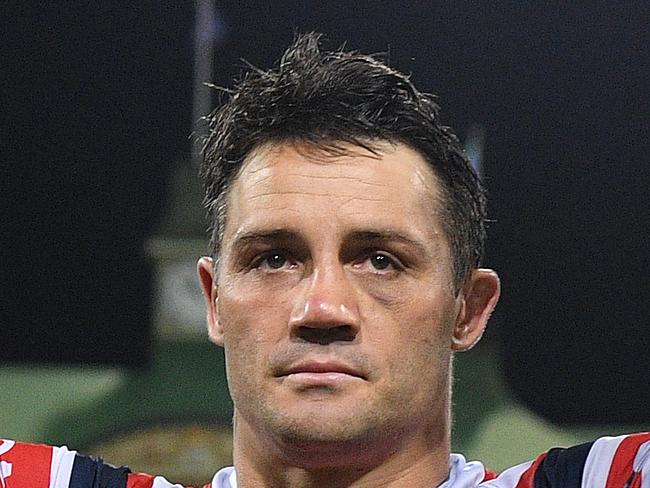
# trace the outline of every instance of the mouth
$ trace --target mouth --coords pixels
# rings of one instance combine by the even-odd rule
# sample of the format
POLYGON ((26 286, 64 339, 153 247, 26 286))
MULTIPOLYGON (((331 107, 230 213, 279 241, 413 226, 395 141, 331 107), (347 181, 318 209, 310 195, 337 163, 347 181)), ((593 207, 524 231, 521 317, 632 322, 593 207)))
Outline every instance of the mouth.
POLYGON ((296 380, 312 381, 343 381, 348 379, 367 380, 364 374, 358 370, 345 364, 331 361, 306 361, 290 366, 278 376, 289 378, 296 380))

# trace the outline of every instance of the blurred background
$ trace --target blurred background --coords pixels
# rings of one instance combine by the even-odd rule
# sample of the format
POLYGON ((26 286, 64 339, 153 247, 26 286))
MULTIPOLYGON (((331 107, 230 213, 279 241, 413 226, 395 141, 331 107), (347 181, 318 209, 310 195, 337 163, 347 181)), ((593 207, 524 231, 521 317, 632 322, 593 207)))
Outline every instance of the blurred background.
POLYGON ((650 310, 648 297, 650 56, 648 48, 648 2, 592 2, 578 6, 530 2, 302 1, 196 2, 2 2, 0 66, 0 437, 66 445, 184 483, 207 481, 219 466, 229 463, 231 405, 225 384, 222 352, 207 342, 203 307, 194 273, 196 259, 207 251, 207 243, 192 134, 199 116, 208 112, 218 99, 203 81, 228 87, 247 61, 262 68, 273 65, 296 32, 319 31, 327 35, 329 49, 343 45, 369 53, 384 53, 392 66, 409 74, 420 89, 438 94, 445 123, 454 127, 490 190, 490 235, 485 263, 501 272, 503 299, 482 344, 456 360, 454 448, 498 470, 529 458, 552 446, 572 444, 603 435, 650 427, 650 310))

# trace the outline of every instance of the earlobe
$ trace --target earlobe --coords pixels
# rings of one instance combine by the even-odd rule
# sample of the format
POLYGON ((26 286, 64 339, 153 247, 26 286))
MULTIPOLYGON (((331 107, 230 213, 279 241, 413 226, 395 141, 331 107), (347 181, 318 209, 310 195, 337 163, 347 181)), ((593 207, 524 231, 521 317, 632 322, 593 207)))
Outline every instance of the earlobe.
POLYGON ((481 338, 491 314, 495 307, 500 295, 500 280, 494 271, 486 269, 475 269, 461 292, 460 304, 452 337, 452 349, 456 351, 463 351, 471 349, 481 338))
POLYGON ((208 330, 211 341, 218 345, 223 346, 223 328, 220 323, 219 317, 218 296, 218 288, 215 276, 214 262, 212 258, 206 257, 201 257, 197 264, 197 270, 206 306, 206 311, 208 330))

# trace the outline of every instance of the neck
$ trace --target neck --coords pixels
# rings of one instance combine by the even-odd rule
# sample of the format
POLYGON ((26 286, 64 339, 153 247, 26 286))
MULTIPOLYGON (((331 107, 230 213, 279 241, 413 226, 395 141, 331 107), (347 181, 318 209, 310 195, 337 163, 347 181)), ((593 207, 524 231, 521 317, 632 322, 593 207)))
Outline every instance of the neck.
POLYGON ((326 486, 330 488, 393 488, 407 486, 413 488, 429 488, 438 486, 448 478, 450 449, 448 427, 444 426, 425 432, 405 431, 389 436, 382 432, 376 439, 365 439, 361 441, 320 445, 309 444, 307 449, 294 440, 284 441, 254 430, 236 414, 235 422, 234 458, 239 488, 309 488, 326 486))

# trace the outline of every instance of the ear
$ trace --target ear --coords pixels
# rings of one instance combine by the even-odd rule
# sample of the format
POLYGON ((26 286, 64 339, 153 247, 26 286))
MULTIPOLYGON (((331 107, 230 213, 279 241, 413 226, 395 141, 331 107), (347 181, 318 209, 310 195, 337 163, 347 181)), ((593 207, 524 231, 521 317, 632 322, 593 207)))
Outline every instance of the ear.
POLYGON ((500 293, 500 282, 498 276, 494 271, 487 269, 476 269, 468 279, 459 296, 460 303, 452 338, 452 349, 456 351, 465 351, 471 349, 481 338, 491 314, 496 306, 500 293))
POLYGON ((218 301, 218 290, 217 283, 215 276, 214 262, 212 258, 208 257, 201 257, 197 264, 197 270, 207 310, 207 321, 209 336, 212 342, 223 347, 223 328, 220 324, 219 320, 218 301))

